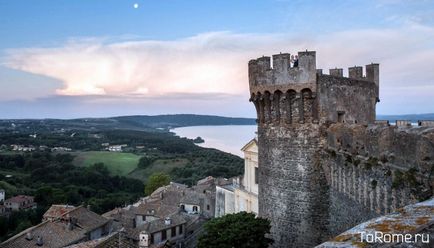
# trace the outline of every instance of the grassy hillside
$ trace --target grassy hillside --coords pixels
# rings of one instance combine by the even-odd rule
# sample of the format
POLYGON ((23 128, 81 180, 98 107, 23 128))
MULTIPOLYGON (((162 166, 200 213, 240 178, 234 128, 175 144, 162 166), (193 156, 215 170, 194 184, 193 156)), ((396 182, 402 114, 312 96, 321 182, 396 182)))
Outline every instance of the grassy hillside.
POLYGON ((73 154, 75 157, 72 163, 77 166, 88 166, 92 165, 96 163, 104 163, 112 175, 118 175, 125 176, 135 169, 136 169, 140 156, 130 153, 111 152, 105 151, 91 151, 87 152, 78 152, 73 154))

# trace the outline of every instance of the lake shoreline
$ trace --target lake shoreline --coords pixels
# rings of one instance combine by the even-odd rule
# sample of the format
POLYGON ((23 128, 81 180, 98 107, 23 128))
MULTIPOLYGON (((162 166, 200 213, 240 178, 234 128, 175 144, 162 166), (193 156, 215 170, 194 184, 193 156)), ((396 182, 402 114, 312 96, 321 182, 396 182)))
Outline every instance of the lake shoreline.
POLYGON ((255 137, 255 133, 257 130, 257 125, 223 125, 215 126, 210 125, 206 126, 196 126, 182 127, 170 129, 170 133, 171 132, 180 137, 185 137, 191 139, 195 139, 200 136, 205 142, 196 145, 203 147, 216 149, 236 155, 240 157, 244 156, 241 150, 242 147, 255 137))

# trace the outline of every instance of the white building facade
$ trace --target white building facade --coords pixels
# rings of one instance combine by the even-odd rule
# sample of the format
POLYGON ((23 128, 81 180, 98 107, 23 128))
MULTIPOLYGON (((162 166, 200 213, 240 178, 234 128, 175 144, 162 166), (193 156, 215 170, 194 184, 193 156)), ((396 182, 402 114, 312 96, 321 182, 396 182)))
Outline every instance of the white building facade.
POLYGON ((258 211, 258 148, 256 139, 253 139, 241 149, 244 153, 244 174, 242 177, 238 177, 234 179, 231 185, 217 186, 216 195, 216 207, 215 216, 220 217, 226 214, 237 213, 242 211, 251 212, 257 215, 258 211))

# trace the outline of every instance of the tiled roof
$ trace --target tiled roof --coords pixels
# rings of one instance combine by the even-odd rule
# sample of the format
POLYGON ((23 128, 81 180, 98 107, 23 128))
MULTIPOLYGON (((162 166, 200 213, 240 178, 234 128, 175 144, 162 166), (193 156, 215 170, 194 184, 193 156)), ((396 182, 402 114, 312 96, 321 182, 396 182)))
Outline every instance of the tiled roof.
POLYGON ((120 247, 125 248, 137 248, 138 246, 131 239, 127 238, 125 234, 121 234, 118 232, 116 232, 108 236, 95 240, 85 242, 73 245, 64 248, 118 248, 120 247))
POLYGON ((215 180, 215 178, 211 176, 208 176, 208 177, 198 180, 197 185, 206 184, 213 184, 215 180))
POLYGON ((134 214, 139 215, 150 215, 162 218, 164 218, 169 215, 173 214, 179 211, 177 204, 175 205, 168 205, 164 204, 160 203, 151 203, 141 204, 137 207, 132 207, 131 210, 134 214))
POLYGON ((119 224, 122 226, 132 228, 134 227, 135 219, 135 214, 129 209, 121 209, 119 208, 115 211, 111 211, 110 213, 106 213, 104 214, 105 218, 111 219, 115 221, 112 222, 112 227, 116 230, 118 229, 116 228, 119 224))
POLYGON ((9 202, 20 203, 25 202, 30 200, 33 201, 34 197, 32 196, 23 195, 19 195, 8 199, 7 198, 5 202, 9 202))
POLYGON ((77 242, 86 238, 86 231, 83 229, 78 227, 71 230, 67 229, 67 223, 58 221, 54 222, 47 221, 35 226, 27 229, 6 241, 0 245, 3 248, 20 248, 41 247, 36 245, 37 238, 38 236, 42 237, 43 241, 43 247, 51 247, 49 248, 63 247, 77 242), (29 241, 26 238, 26 233, 32 233, 33 239, 29 241))
POLYGON ((36 245, 37 238, 38 236, 42 237, 44 243, 43 247, 47 247, 51 248, 62 247, 86 240, 88 232, 93 230, 107 223, 109 220, 104 218, 97 214, 83 207, 78 207, 66 212, 54 221, 46 221, 33 227, 27 229, 1 244, 0 247, 5 248, 16 248, 41 247, 36 245), (77 221, 75 226, 71 229, 68 228, 68 222, 69 218, 75 218, 77 221), (25 238, 27 233, 32 233, 33 239, 29 241, 25 238))
POLYGON ((67 218, 69 217, 73 218, 77 218, 77 225, 89 231, 97 228, 106 224, 109 220, 93 212, 82 206, 80 206, 65 213, 65 214, 62 216, 67 218))
POLYGON ((180 200, 180 203, 182 203, 198 205, 201 203, 201 198, 205 197, 204 196, 202 193, 198 193, 193 191, 185 191, 184 194, 180 200))
POLYGON ((43 218, 58 218, 70 210, 75 208, 74 206, 70 205, 53 205, 44 213, 43 218))
POLYGON ((139 235, 142 231, 146 231, 146 232, 151 234, 165 229, 169 229, 175 226, 182 225, 180 224, 184 224, 187 222, 183 215, 181 214, 175 214, 170 216, 171 222, 170 224, 166 225, 164 219, 159 219, 145 223, 144 225, 138 228, 127 228, 126 230, 128 237, 135 240, 139 240, 139 235))

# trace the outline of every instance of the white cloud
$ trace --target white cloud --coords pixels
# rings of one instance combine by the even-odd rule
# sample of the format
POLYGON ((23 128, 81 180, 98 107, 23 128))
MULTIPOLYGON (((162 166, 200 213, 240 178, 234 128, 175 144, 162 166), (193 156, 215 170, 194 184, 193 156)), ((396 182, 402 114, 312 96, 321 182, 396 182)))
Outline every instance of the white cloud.
POLYGON ((317 51, 317 63, 319 68, 349 67, 355 65, 362 65, 374 62, 380 62, 381 89, 394 89, 389 92, 382 92, 391 102, 411 85, 411 89, 426 94, 423 87, 434 84, 434 71, 431 67, 434 63, 434 28, 412 24, 398 29, 376 29, 356 30, 306 37, 284 34, 238 34, 227 32, 206 33, 183 39, 168 41, 157 41, 151 40, 108 42, 100 39, 74 39, 59 47, 49 48, 32 48, 9 50, 3 64, 11 68, 55 78, 63 82, 63 87, 56 90, 58 95, 110 95, 125 96, 129 95, 153 97, 183 93, 194 94, 213 94, 218 93, 247 95, 248 90, 247 73, 247 63, 249 59, 280 52, 293 52, 308 49, 317 51))

